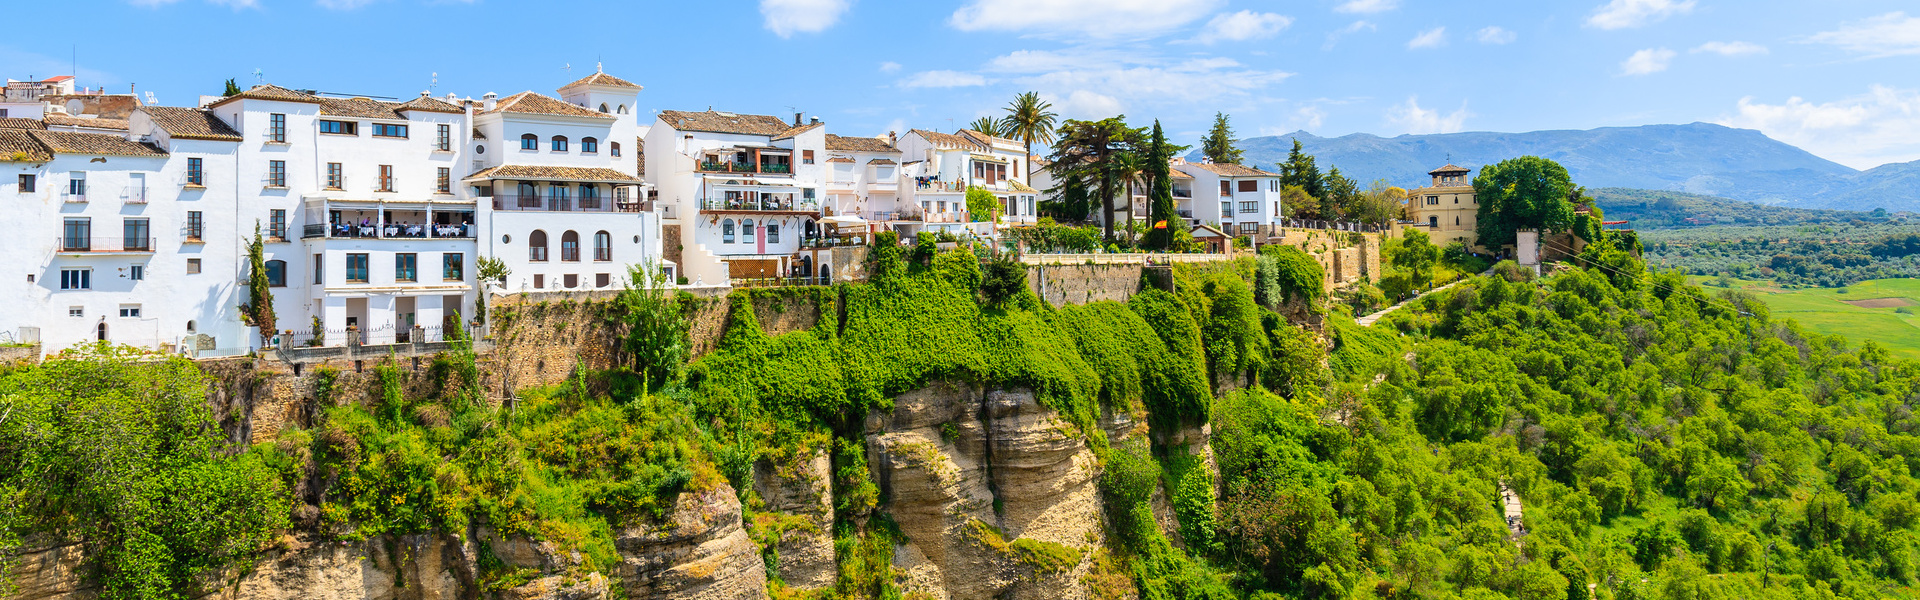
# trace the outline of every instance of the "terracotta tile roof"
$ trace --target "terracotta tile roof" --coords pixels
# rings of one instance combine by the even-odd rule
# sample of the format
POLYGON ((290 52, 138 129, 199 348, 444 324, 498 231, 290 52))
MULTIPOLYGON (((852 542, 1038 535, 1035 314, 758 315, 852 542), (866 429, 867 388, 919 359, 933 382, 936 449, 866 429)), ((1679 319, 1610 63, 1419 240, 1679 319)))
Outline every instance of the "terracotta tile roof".
POLYGON ((824 123, 817 122, 813 122, 807 124, 791 127, 784 131, 771 137, 772 140, 778 140, 791 138, 803 133, 817 128, 824 127, 824 123))
POLYGON ((619 183, 641 183, 642 180, 613 169, 598 167, 570 167, 523 165, 503 165, 484 169, 466 177, 465 180, 484 179, 532 180, 556 180, 619 183))
POLYGON ((167 152, 156 147, 127 140, 121 136, 104 134, 24 130, 53 153, 131 156, 166 156, 167 152))
POLYGON ((0 118, 0 129, 32 129, 43 130, 47 127, 42 120, 25 118, 0 118))
POLYGON ((85 128, 124 131, 129 129, 128 121, 124 119, 100 118, 83 118, 49 113, 43 116, 43 122, 49 126, 80 127, 85 128))
POLYGON ((472 138, 476 140, 482 140, 489 139, 476 127, 471 129, 472 138))
POLYGON ((1032 188, 1016 180, 1007 180, 1007 182, 1015 191, 1026 192, 1032 192, 1037 191, 1032 188))
POLYGON ((101 94, 77 94, 73 95, 53 95, 41 96, 43 101, 64 107, 74 100, 80 101, 79 111, 68 110, 70 114, 88 114, 111 119, 125 119, 135 109, 142 105, 138 97, 131 95, 101 94))
POLYGON ((831 163, 842 163, 851 164, 856 162, 852 158, 844 157, 835 157, 827 160, 826 162, 831 163))
POLYGON ((894 165, 898 164, 895 160, 881 158, 883 159, 875 159, 868 161, 868 164, 875 165, 894 165))
POLYGON ((581 85, 600 85, 625 87, 642 90, 642 86, 627 81, 601 72, 597 72, 561 87, 560 89, 565 89, 581 85))
POLYGON ((1429 172, 1429 175, 1436 175, 1452 173, 1467 173, 1471 170, 1451 164, 1449 164, 1441 168, 1429 172))
POLYGON ((421 96, 400 104, 396 107, 396 111, 405 111, 412 110, 428 112, 455 113, 460 114, 466 112, 461 107, 445 101, 427 96, 421 96))
POLYGON ((319 97, 269 84, 261 84, 235 95, 226 97, 212 103, 209 107, 218 106, 235 100, 248 99, 317 103, 321 101, 319 97))
POLYGON ((174 139, 183 139, 229 141, 242 141, 242 136, 223 121, 209 111, 201 109, 178 107, 149 106, 139 109, 150 117, 154 124, 174 139))
POLYGON ((826 137, 826 149, 842 151, 884 153, 897 153, 900 152, 884 139, 871 137, 851 137, 834 135, 829 133, 826 137))
POLYGON ((319 114, 325 116, 351 117, 360 118, 396 120, 405 120, 405 117, 397 112, 398 104, 378 101, 362 97, 353 98, 321 98, 319 114))
POLYGON ((532 114, 542 114, 602 118, 611 120, 617 118, 613 115, 602 113, 539 94, 531 91, 525 91, 497 101, 495 110, 485 112, 506 112, 532 114))
POLYGON ((937 147, 985 151, 991 149, 965 136, 942 133, 935 131, 912 129, 908 134, 917 134, 937 147))
POLYGON ((1189 162, 1188 165, 1197 167, 1221 175, 1231 177, 1272 176, 1278 176, 1278 174, 1268 172, 1238 164, 1228 163, 1189 162))
POLYGON ((719 112, 710 110, 699 112, 664 110, 659 113, 659 118, 667 125, 679 131, 692 131, 716 133, 774 136, 783 134, 793 126, 777 117, 719 112))
POLYGON ((636 158, 636 172, 644 178, 646 171, 646 156, 644 144, 644 138, 636 137, 635 144, 632 151, 636 158))
POLYGON ((51 152, 43 145, 26 129, 0 129, 0 162, 13 161, 17 159, 29 162, 45 162, 51 160, 52 156, 51 152))
POLYGON ((967 129, 959 131, 960 133, 972 138, 983 146, 990 146, 995 143, 1002 143, 1014 146, 1023 146, 1022 142, 1008 138, 993 136, 974 130, 967 129))

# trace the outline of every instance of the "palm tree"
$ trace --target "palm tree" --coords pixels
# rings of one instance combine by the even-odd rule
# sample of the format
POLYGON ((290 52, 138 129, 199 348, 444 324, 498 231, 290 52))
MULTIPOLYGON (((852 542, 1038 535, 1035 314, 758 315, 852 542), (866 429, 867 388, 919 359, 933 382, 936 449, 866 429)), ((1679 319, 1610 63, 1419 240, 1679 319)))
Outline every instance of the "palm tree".
POLYGON ((1126 214, 1127 231, 1131 236, 1131 228, 1134 218, 1134 210, 1133 203, 1135 187, 1147 167, 1147 162, 1140 152, 1130 151, 1116 154, 1112 157, 1112 168, 1114 177, 1121 183, 1122 193, 1126 199, 1126 204, 1121 210, 1126 214))
POLYGON ((983 116, 977 118, 966 127, 969 129, 989 136, 1000 137, 1004 135, 1001 129, 1001 121, 989 117, 983 116))
POLYGON ((1000 129, 1005 137, 1017 139, 1023 142, 1029 158, 1026 162, 1026 181, 1032 183, 1032 147, 1035 143, 1050 144, 1055 140, 1055 126, 1058 115, 1050 110, 1051 104, 1041 99, 1037 93, 1029 91, 1018 95, 1007 107, 1008 115, 1002 119, 1000 129))

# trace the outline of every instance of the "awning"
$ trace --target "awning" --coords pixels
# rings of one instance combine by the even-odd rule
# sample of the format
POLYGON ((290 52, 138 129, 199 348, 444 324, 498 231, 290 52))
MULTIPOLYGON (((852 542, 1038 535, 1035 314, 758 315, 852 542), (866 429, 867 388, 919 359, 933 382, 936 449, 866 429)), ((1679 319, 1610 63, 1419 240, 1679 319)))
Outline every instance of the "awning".
POLYGON ((829 224, 838 227, 866 227, 867 221, 860 217, 855 215, 841 215, 821 219, 819 223, 829 224))
POLYGON ((975 161, 989 162, 1003 164, 1007 164, 1011 162, 1006 159, 989 155, 973 154, 969 156, 975 161))

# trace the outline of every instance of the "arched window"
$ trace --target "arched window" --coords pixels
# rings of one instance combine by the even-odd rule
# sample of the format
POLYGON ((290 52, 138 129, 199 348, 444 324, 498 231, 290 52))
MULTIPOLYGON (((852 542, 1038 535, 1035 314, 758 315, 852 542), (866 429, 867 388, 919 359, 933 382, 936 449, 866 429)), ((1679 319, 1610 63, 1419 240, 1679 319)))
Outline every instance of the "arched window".
POLYGON ((187 323, 186 330, 189 333, 196 333, 197 327, 196 321, 190 319, 187 323))
POLYGON ((599 112, 605 113, 609 112, 608 104, 602 103, 598 108, 599 112))
POLYGON ((579 246, 580 241, 578 234, 574 231, 570 230, 563 233, 561 244, 562 256, 560 260, 570 262, 576 262, 580 261, 579 246))
POLYGON ((556 152, 566 152, 568 148, 568 139, 564 136, 560 136, 556 135, 551 138, 551 151, 556 152))
POLYGON ((108 338, 108 325, 104 322, 100 322, 96 328, 96 332, 97 340, 102 341, 106 341, 108 338))
POLYGON ((810 219, 805 221, 804 230, 804 235, 807 237, 814 237, 818 235, 817 233, 816 224, 813 220, 810 219))
POLYGON ((611 235, 606 231, 599 231, 594 236, 594 260, 603 262, 611 261, 611 235))
POLYGON ((621 148, 619 142, 610 142, 610 150, 611 156, 616 157, 621 157, 621 148))
POLYGON ((1437 216, 1429 216, 1429 224, 1430 228, 1437 229, 1438 225, 1438 220, 1437 216))
POLYGON ((285 287, 285 262, 280 260, 270 260, 265 262, 265 275, 268 281, 269 287, 285 287))
POLYGON ((521 135, 521 150, 537 150, 538 142, 538 137, 534 134, 529 133, 521 135))
POLYGON ((586 137, 581 140, 581 152, 586 153, 598 153, 598 139, 591 137, 586 137))
POLYGON ((547 234, 542 230, 534 230, 529 237, 529 260, 535 262, 544 262, 548 260, 548 243, 547 234))
POLYGON ((628 114, 628 108, 623 104, 618 106, 617 111, 618 114, 628 114))
POLYGON ((722 227, 723 243, 728 244, 735 243, 735 224, 733 220, 729 218, 723 220, 722 227))
POLYGON ((765 225, 766 231, 766 241, 769 243, 779 243, 779 224, 771 222, 769 222, 765 225))
POLYGON ((743 243, 752 243, 755 239, 755 222, 751 219, 744 219, 742 222, 742 229, 743 233, 742 237, 743 243))

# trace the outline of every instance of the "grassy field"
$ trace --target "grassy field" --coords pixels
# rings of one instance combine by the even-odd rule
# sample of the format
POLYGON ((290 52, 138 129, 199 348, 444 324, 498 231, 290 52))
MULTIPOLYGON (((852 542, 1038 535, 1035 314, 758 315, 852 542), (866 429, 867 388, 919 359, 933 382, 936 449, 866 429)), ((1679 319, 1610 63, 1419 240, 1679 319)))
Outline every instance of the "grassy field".
MULTIPOLYGON (((1845 288, 1823 288, 1784 290, 1772 286, 1771 281, 1731 280, 1733 285, 1754 293, 1767 303, 1776 317, 1792 318, 1812 331, 1843 336, 1856 343, 1871 339, 1889 348, 1894 354, 1920 360, 1920 315, 1907 313, 1920 313, 1920 279, 1884 279, 1861 282, 1845 288), (1863 303, 1879 307, 1861 307, 1847 302, 1863 303), (1907 304, 1902 312, 1898 304, 1907 304)), ((1718 278, 1696 277, 1694 283, 1715 288, 1718 278)))

